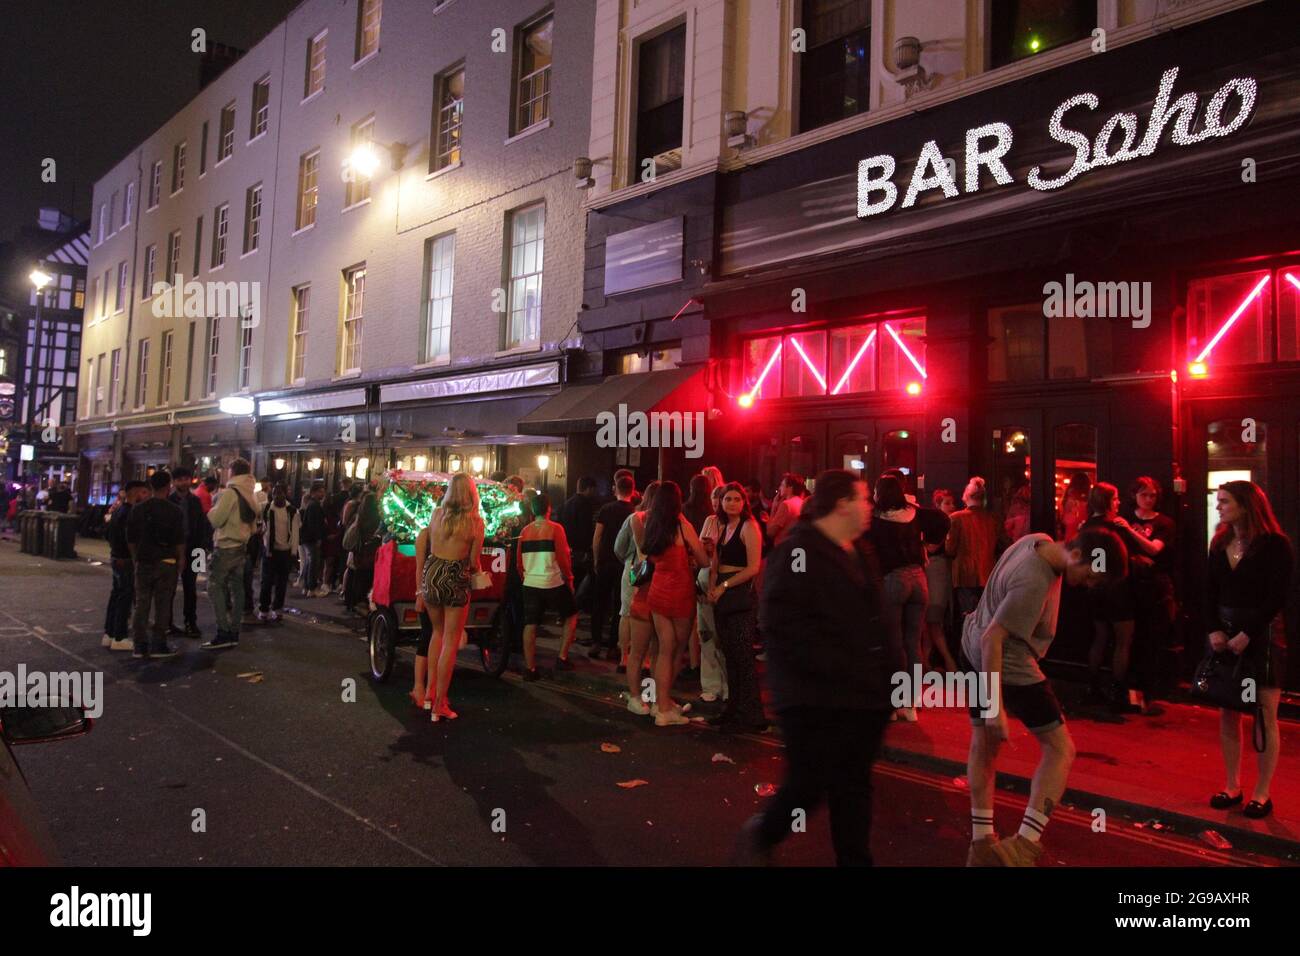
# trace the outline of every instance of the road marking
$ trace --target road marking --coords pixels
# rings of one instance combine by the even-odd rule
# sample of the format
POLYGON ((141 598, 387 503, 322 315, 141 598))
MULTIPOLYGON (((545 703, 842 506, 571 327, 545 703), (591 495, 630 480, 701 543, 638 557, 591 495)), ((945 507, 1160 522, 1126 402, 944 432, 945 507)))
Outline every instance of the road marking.
MULTIPOLYGON (((150 695, 133 683, 110 676, 110 681, 140 696, 151 704, 162 707, 181 719, 202 730, 242 756, 288 781, 310 795, 329 805, 350 818, 429 863, 438 866, 446 865, 441 861, 375 824, 344 804, 325 794, 286 770, 257 755, 218 731, 161 699, 150 695)), ((38 637, 43 643, 94 670, 101 670, 103 664, 99 665, 42 637, 38 637)), ((0 611, 4 615, 21 624, 21 620, 7 611, 0 611)))

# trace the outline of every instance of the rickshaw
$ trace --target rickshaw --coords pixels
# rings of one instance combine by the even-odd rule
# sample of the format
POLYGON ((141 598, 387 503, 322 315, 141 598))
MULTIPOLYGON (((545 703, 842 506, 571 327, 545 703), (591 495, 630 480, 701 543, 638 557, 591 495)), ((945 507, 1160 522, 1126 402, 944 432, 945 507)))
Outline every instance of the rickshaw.
MULTIPOLYGON (((371 611, 366 621, 371 675, 376 682, 386 682, 392 673, 399 646, 415 646, 420 638, 420 621, 415 602, 421 571, 415 557, 415 536, 426 526, 453 476, 447 473, 390 471, 382 476, 378 490, 385 538, 376 555, 371 611)), ((500 677, 506 669, 512 652, 521 646, 518 610, 510 599, 508 586, 513 556, 508 535, 512 525, 511 518, 520 515, 520 496, 510 487, 494 481, 475 478, 487 531, 479 568, 490 576, 490 586, 472 591, 462 645, 472 641, 477 645, 482 668, 491 676, 500 677)))

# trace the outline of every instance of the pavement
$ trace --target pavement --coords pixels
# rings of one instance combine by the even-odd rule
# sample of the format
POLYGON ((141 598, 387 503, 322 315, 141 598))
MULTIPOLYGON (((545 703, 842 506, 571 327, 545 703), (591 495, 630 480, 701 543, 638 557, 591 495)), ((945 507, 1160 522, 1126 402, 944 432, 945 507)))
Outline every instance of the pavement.
MULTIPOLYGON (((106 714, 90 735, 65 743, 23 748, 19 757, 67 862, 93 865, 194 864, 712 865, 726 860, 735 831, 780 780, 783 762, 777 734, 726 736, 702 725, 659 729, 626 713, 612 665, 573 654, 577 670, 525 685, 513 673, 498 681, 483 674, 470 648, 462 655, 452 692, 461 720, 432 725, 406 701, 412 665, 406 648, 388 684, 371 682, 358 619, 342 624, 334 599, 294 599, 286 624, 248 628, 238 650, 202 653, 193 641, 177 640, 181 658, 142 663, 98 647, 109 578, 102 541, 78 544, 81 561, 60 563, 18 554, 16 544, 0 542, 0 666, 95 667, 106 675, 106 714), (203 810, 206 838, 194 831, 197 810, 203 810)), ((1286 865, 1300 858, 1295 832, 1296 734, 1288 724, 1275 798, 1278 814, 1262 824, 1196 807, 1197 800, 1220 787, 1214 714, 1171 704, 1164 715, 1115 725, 1070 712, 1080 754, 1063 807, 1054 814, 1044 865, 1286 865), (1228 838, 1213 844, 1201 834, 1209 828, 1228 838), (1097 828, 1098 807, 1106 809, 1107 827, 1097 828)), ((964 714, 930 710, 915 725, 892 724, 877 772, 873 850, 885 865, 961 865, 968 837, 964 753, 969 731, 964 714)), ((1035 747, 1021 731, 1009 746, 995 813, 1001 833, 1015 831, 1035 747)), ((786 840, 780 861, 794 865, 824 865, 832 860, 824 812, 811 815, 806 838, 786 840)), ((200 627, 211 634, 211 607, 200 599, 200 627)), ((554 637, 540 641, 543 668, 555 652, 554 637)))

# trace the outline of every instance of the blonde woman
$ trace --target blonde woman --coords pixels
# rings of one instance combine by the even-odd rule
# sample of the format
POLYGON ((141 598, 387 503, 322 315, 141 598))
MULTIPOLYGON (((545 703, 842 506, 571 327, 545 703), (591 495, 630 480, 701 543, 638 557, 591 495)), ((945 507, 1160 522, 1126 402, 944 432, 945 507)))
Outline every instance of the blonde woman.
POLYGON ((421 578, 423 604, 432 626, 427 666, 429 683, 426 696, 430 703, 433 722, 458 717, 449 704, 448 693, 463 632, 469 603, 471 574, 478 569, 485 532, 476 485, 469 476, 462 473, 454 476, 440 505, 434 512, 428 527, 428 552, 421 578))

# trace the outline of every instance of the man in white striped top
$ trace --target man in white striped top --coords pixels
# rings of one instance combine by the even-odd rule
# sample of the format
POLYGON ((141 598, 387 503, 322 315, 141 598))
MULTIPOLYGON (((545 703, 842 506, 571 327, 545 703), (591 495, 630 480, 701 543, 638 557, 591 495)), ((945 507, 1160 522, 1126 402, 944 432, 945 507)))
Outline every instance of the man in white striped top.
POLYGON ((573 666, 568 659, 568 652, 575 638, 578 615, 573 589, 574 582, 570 549, 563 526, 549 519, 550 507, 549 496, 539 492, 529 503, 534 520, 522 530, 519 537, 518 560, 523 586, 524 622, 523 638, 526 667, 525 681, 538 680, 536 665, 536 629, 547 610, 556 612, 564 622, 563 640, 555 670, 572 670, 573 666))

